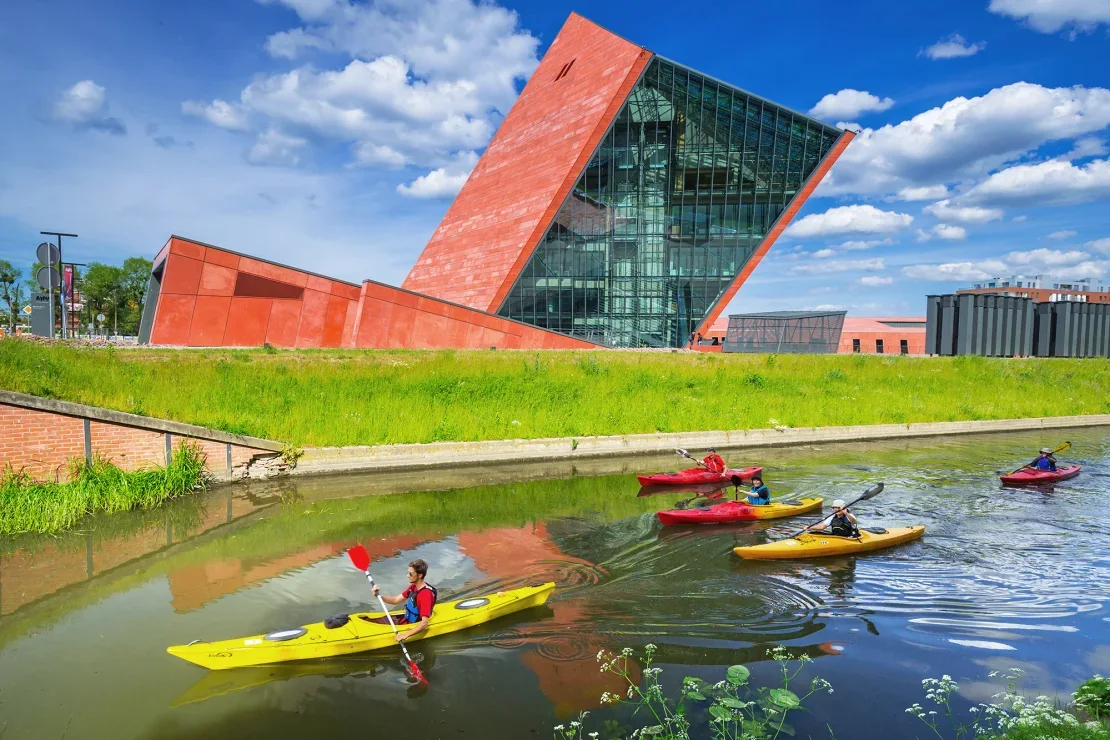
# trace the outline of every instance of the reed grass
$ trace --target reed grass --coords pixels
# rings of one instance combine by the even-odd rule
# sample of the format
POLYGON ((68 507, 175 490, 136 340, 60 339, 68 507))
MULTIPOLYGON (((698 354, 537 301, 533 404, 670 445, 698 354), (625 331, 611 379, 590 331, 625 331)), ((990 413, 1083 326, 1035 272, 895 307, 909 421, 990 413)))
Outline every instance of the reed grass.
POLYGON ((87 515, 151 509, 170 499, 191 493, 205 485, 205 459, 197 446, 182 442, 166 467, 126 472, 101 457, 88 464, 83 461, 70 461, 68 482, 38 482, 25 472, 13 470, 9 464, 0 475, 0 536, 30 533, 51 534, 70 529, 87 515))
POLYGON ((653 352, 549 352, 326 350, 122 350, 40 345, 12 339, 0 341, 0 388, 179 421, 306 446, 327 446, 579 436, 665 432, 1021 418, 1110 412, 1110 360, 948 358, 848 355, 735 355, 653 352))

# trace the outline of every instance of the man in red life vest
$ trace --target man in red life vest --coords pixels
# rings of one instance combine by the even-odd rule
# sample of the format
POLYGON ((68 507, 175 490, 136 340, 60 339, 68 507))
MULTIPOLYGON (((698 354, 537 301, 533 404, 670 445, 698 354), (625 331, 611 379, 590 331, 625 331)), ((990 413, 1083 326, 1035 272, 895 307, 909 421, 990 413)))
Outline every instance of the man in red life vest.
MULTIPOLYGON (((425 583, 428 566, 424 560, 416 559, 409 564, 408 573, 409 587, 398 596, 381 596, 384 602, 395 605, 405 602, 405 614, 393 621, 399 626, 409 624, 416 625, 405 633, 399 630, 396 636, 397 643, 427 630, 438 595, 436 589, 425 583)), ((379 596, 379 586, 375 584, 372 590, 375 596, 379 596)))
POLYGON ((712 447, 707 450, 709 454, 702 460, 706 468, 714 472, 723 473, 726 468, 725 462, 721 456, 720 457, 712 447))

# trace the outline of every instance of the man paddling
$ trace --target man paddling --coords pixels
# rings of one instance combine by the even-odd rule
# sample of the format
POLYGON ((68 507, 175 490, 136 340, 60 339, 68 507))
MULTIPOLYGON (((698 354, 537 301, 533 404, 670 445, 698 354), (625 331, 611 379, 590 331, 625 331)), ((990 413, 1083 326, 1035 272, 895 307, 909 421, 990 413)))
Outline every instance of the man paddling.
POLYGON ((1028 467, 1043 471, 1051 471, 1055 472, 1057 469, 1057 462, 1051 449, 1047 448, 1041 448, 1039 457, 1027 466, 1028 467))
MULTIPOLYGON (((394 620, 397 625, 414 624, 413 628, 405 632, 398 631, 395 641, 400 642, 427 630, 438 595, 435 588, 425 583, 428 566, 424 560, 416 559, 409 564, 407 573, 410 586, 398 596, 380 596, 383 601, 393 606, 405 602, 405 614, 394 620)), ((379 596, 380 587, 375 584, 372 590, 375 597, 379 596)), ((386 623, 386 617, 377 621, 386 623)))
POLYGON ((707 451, 707 456, 703 459, 703 463, 708 470, 718 473, 723 473, 726 468, 726 464, 722 457, 717 454, 714 448, 709 448, 707 451))
POLYGON ((833 502, 833 515, 828 519, 810 527, 809 531, 814 532, 828 530, 829 535, 858 538, 859 534, 856 524, 857 520, 847 507, 843 500, 838 499, 833 502))

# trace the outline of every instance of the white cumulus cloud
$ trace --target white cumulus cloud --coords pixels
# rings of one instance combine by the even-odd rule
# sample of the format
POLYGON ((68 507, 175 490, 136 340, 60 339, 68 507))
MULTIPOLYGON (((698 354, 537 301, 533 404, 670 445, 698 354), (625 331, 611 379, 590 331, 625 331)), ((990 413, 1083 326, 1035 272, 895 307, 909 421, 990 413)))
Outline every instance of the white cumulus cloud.
POLYGON ((893 239, 889 238, 884 239, 866 240, 850 240, 834 246, 834 249, 853 251, 867 250, 877 246, 893 244, 893 239))
POLYGON ((972 206, 962 206, 954 204, 951 200, 945 199, 925 207, 923 211, 932 215, 943 221, 952 221, 965 224, 981 224, 1002 218, 1004 212, 1000 209, 972 206))
POLYGON ((539 39, 520 27, 517 13, 483 0, 431 0, 405 3, 398 0, 260 0, 263 4, 284 6, 297 14, 299 24, 270 36, 265 47, 276 60, 298 60, 311 53, 314 59, 340 59, 324 68, 302 62, 285 71, 261 73, 242 89, 238 101, 186 102, 182 109, 223 128, 255 132, 277 130, 315 145, 337 144, 350 147, 353 166, 390 168, 413 167, 424 169, 424 174, 400 190, 404 194, 432 198, 456 190, 466 176, 457 166, 458 152, 476 154, 485 146, 516 99, 518 86, 537 67, 539 39))
POLYGON ((1053 160, 1035 164, 1019 165, 999 171, 974 187, 960 198, 965 202, 993 206, 1072 205, 1110 198, 1110 160, 1091 160, 1087 165, 1077 166, 1064 160, 1053 160))
POLYGON ((411 183, 398 185, 397 192, 406 197, 421 198, 446 198, 455 196, 465 183, 478 160, 478 156, 472 152, 462 152, 457 154, 452 162, 447 166, 439 168, 419 177, 411 183))
POLYGON ((905 267, 902 271, 907 277, 937 281, 966 282, 976 280, 984 280, 1005 273, 1008 268, 1004 263, 998 260, 986 260, 978 262, 967 262, 947 263, 930 265, 926 264, 905 267))
MULTIPOLYGON (((827 94, 809 111, 812 115, 827 119, 846 119, 853 118, 867 112, 880 112, 890 109, 894 104, 893 98, 880 98, 868 92, 847 88, 833 94, 827 94)), ((847 127, 853 124, 842 124, 847 127)))
POLYGON ((893 278, 884 276, 865 276, 858 279, 858 284, 862 286, 873 287, 892 284, 893 282, 893 278))
POLYGON ((1001 258, 990 258, 979 261, 913 265, 903 268, 903 273, 909 277, 937 281, 965 282, 982 280, 1016 274, 1032 275, 1037 274, 1060 278, 1080 279, 1086 277, 1102 277, 1110 267, 1110 262, 1093 258, 1091 254, 1078 250, 1054 250, 1041 248, 1032 250, 1012 251, 1001 258))
POLYGON ((1033 29, 1043 33, 1054 33, 1068 28, 1074 32, 1088 32, 1093 30, 1100 24, 1110 24, 1110 3, 1105 0, 991 0, 987 10, 993 13, 1024 21, 1033 29))
POLYGON ((1102 238, 1100 239, 1091 241, 1086 243, 1084 246, 1094 251, 1110 256, 1110 238, 1102 238))
POLYGON ((945 240, 962 240, 966 238, 967 234, 966 229, 962 227, 944 224, 938 224, 933 228, 933 233, 939 238, 945 240))
POLYGON ((792 274, 820 274, 855 271, 880 271, 885 269, 885 261, 881 258, 853 260, 823 260, 818 262, 799 264, 789 270, 792 274))
POLYGON ((918 56, 925 56, 931 59, 938 60, 973 56, 986 47, 986 41, 969 44, 958 32, 953 34, 920 51, 918 56))
POLYGON ((944 198, 948 195, 948 189, 946 185, 939 185, 902 188, 894 197, 895 200, 908 201, 914 201, 933 200, 944 198))
POLYGON ((1062 240, 1069 239, 1077 235, 1077 231, 1068 229, 1055 231, 1049 234, 1047 238, 1055 240, 1062 240))
POLYGON ((913 221, 912 215, 881 210, 873 206, 859 204, 832 208, 824 213, 809 215, 791 225, 785 232, 792 238, 805 238, 852 234, 887 234, 896 232, 910 225, 913 221))
POLYGON ((301 151, 305 148, 308 142, 302 138, 287 135, 274 129, 270 129, 259 134, 254 144, 247 154, 247 161, 253 164, 264 165, 283 165, 294 166, 300 163, 301 151))
POLYGON ((1096 137, 1085 137, 1075 141, 1072 150, 1067 153, 1064 158, 1069 160, 1073 160, 1108 155, 1110 151, 1105 142, 1096 137))
POLYGON ((182 112, 186 114, 201 118, 218 127, 234 131, 247 131, 250 127, 247 114, 241 107, 233 105, 225 101, 217 99, 209 103, 194 101, 186 101, 182 103, 182 112))
POLYGON ((821 186, 821 195, 888 195, 908 188, 929 187, 984 175, 1048 142, 1087 136, 1110 125, 1110 90, 1103 88, 1070 87, 1050 88, 1020 81, 972 98, 959 97, 898 124, 863 130, 846 149, 821 186))
POLYGON ((126 127, 119 119, 107 116, 106 89, 91 80, 82 80, 63 92, 52 108, 55 119, 72 124, 75 128, 97 130, 116 135, 126 134, 126 127))

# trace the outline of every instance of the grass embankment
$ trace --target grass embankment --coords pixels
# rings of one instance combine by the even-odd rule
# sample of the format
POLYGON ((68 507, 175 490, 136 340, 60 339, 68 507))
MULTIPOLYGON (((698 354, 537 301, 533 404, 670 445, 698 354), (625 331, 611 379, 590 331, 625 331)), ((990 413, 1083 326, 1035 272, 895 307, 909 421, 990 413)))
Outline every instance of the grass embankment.
POLYGON ((196 447, 183 443, 174 454, 169 465, 163 468, 125 472, 103 459, 98 459, 88 466, 83 461, 71 463, 68 483, 37 482, 24 472, 14 470, 9 466, 0 473, 0 536, 27 533, 51 534, 71 528, 84 516, 97 513, 113 513, 138 509, 151 509, 170 499, 193 492, 204 485, 204 458, 196 447))
POLYGON ((38 345, 18 340, 0 340, 0 388, 185 422, 307 446, 329 446, 738 429, 1020 418, 1110 412, 1110 361, 1057 359, 918 358, 851 355, 717 355, 688 353, 315 350, 120 350, 38 345))

